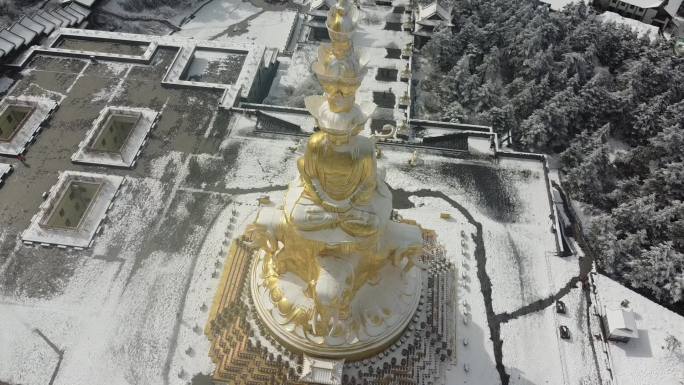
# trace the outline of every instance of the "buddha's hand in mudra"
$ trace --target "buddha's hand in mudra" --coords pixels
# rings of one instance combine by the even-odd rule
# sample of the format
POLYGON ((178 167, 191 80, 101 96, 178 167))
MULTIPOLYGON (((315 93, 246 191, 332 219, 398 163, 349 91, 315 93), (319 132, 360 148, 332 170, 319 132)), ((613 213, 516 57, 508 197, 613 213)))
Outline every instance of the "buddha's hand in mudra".
POLYGON ((357 227, 370 228, 374 229, 378 227, 379 221, 377 215, 373 212, 361 210, 355 208, 351 208, 350 210, 344 213, 340 214, 341 220, 345 225, 350 226, 357 227))
POLYGON ((338 221, 338 214, 333 212, 329 212, 320 207, 316 206, 312 206, 307 208, 305 212, 305 219, 304 223, 307 223, 309 226, 317 228, 323 227, 334 226, 338 221))

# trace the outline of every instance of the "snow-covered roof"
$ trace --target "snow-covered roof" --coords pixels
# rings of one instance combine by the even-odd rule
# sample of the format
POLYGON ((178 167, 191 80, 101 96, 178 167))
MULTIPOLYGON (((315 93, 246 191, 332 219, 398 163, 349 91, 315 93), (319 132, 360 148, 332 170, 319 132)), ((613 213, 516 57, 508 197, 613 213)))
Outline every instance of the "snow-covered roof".
POLYGON ((11 53, 15 48, 15 45, 11 42, 10 41, 3 39, 0 35, 0 50, 7 54, 11 53))
POLYGON ((13 33, 19 36, 24 39, 25 43, 28 44, 36 38, 37 34, 36 32, 23 25, 19 23, 15 23, 8 29, 13 33))
POLYGON ((92 7, 96 0, 74 0, 74 3, 76 3, 84 6, 90 8, 92 7))
POLYGON ((606 319, 609 335, 615 337, 634 338, 638 338, 638 331, 633 311, 624 308, 616 309, 610 309, 606 308, 606 319))
POLYGON ((56 27, 59 27, 66 26, 67 22, 67 21, 57 17, 54 15, 50 13, 45 11, 40 11, 37 15, 43 19, 44 19, 51 23, 56 27))
POLYGON ((31 17, 31 20, 44 27, 44 31, 42 31, 46 34, 50 34, 55 28, 55 24, 41 16, 37 14, 36 14, 31 17))
POLYGON ((71 22, 70 18, 68 18, 59 13, 60 8, 56 8, 46 13, 46 15, 53 17, 50 20, 54 19, 58 20, 61 26, 64 27, 68 27, 72 25, 71 22))
POLYGON ((51 12, 57 16, 60 16, 67 20, 68 20, 68 25, 71 26, 79 22, 77 17, 74 15, 61 8, 56 8, 51 12))
POLYGON ((443 20, 449 22, 451 18, 451 12, 443 7, 436 1, 426 6, 419 5, 418 10, 417 20, 418 22, 426 20, 432 16, 437 15, 443 20))
POLYGON ((4 30, 0 31, 0 38, 2 38, 12 43, 17 48, 21 47, 25 42, 25 40, 21 37, 13 33, 8 30, 4 30))
POLYGON ((25 16, 23 16, 19 21, 19 23, 25 27, 30 29, 38 34, 42 34, 45 30, 45 26, 25 16))
POLYGON ((640 36, 647 36, 652 40, 657 39, 659 31, 658 27, 653 25, 644 23, 640 21, 633 19, 624 17, 616 13, 607 11, 597 16, 604 22, 613 22, 617 24, 625 25, 629 27, 633 30, 640 36))
POLYGON ((72 3, 67 7, 78 12, 85 16, 87 16, 89 15, 91 11, 87 8, 77 3, 72 3))
POLYGON ((627 4, 642 8, 656 8, 663 4, 665 0, 620 0, 623 2, 627 4))
POLYGON ((77 23, 81 23, 85 18, 87 16, 83 14, 74 9, 70 5, 62 9, 64 12, 76 18, 77 22, 77 23))

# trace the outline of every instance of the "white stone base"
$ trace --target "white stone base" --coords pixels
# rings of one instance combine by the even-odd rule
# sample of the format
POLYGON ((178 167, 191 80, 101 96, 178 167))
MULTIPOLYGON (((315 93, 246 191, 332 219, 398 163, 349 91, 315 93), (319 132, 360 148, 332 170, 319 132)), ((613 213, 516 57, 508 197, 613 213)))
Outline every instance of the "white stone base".
MULTIPOLYGON (((400 268, 388 264, 380 271, 381 281, 375 286, 367 284, 360 288, 351 304, 351 315, 348 320, 337 320, 342 323, 341 329, 355 331, 342 336, 316 336, 305 333, 302 329, 288 322, 281 314, 270 298, 269 291, 262 284, 261 272, 264 259, 264 252, 260 251, 255 255, 250 274, 250 291, 257 314, 266 327, 279 342, 291 350, 304 353, 314 357, 333 359, 359 360, 381 352, 398 339, 409 324, 419 305, 421 296, 424 271, 415 266, 403 275, 400 268), (381 321, 374 324, 373 319, 381 321), (353 324, 360 326, 354 329, 353 324)), ((306 284, 295 276, 286 274, 280 282, 283 295, 294 305, 313 310, 313 300, 305 295, 306 284)))

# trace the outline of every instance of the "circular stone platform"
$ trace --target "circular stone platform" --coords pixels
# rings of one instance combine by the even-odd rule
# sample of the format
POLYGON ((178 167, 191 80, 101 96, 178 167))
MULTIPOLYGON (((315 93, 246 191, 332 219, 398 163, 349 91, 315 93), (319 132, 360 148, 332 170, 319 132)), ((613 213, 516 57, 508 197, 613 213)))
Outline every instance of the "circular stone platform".
MULTIPOLYGON (((259 319, 270 333, 284 346, 293 351, 316 357, 354 361, 370 357, 383 351, 398 339, 409 324, 419 305, 422 291, 423 270, 415 266, 403 275, 401 269, 390 264, 380 271, 382 279, 379 284, 374 286, 367 284, 360 289, 351 305, 353 315, 345 323, 346 329, 351 331, 342 337, 327 336, 322 337, 306 334, 301 327, 296 326, 283 317, 270 299, 269 292, 262 284, 262 266, 265 252, 259 250, 254 256, 249 277, 250 294, 259 319)), ((286 298, 290 299, 292 303, 307 308, 313 308, 313 300, 305 295, 306 284, 295 276, 286 274, 281 279, 281 287, 286 298)))

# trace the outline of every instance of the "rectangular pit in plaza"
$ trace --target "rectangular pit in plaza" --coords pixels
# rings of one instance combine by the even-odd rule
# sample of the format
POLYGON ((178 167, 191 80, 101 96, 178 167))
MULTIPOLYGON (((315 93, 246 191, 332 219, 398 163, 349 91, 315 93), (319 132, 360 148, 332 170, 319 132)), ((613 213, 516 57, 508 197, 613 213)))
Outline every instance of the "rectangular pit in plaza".
POLYGON ((235 50, 222 50, 216 49, 198 48, 194 52, 189 65, 180 80, 208 83, 232 85, 236 83, 247 56, 247 52, 235 50))
POLYGON ((72 162, 120 167, 132 167, 149 132, 157 120, 158 114, 155 110, 143 108, 119 107, 106 107, 100 113, 83 141, 79 144, 79 148, 72 158, 72 162))
POLYGON ((0 112, 0 141, 5 142, 9 142, 15 135, 23 125, 35 108, 33 106, 19 105, 6 105, 0 112))
POLYGON ((0 103, 0 154, 14 156, 24 153, 29 143, 32 142, 40 130, 42 124, 50 115, 57 105, 55 101, 46 98, 30 96, 22 96, 18 97, 6 96, 0 103))
POLYGON ((150 42, 142 42, 106 39, 102 38, 74 36, 61 36, 53 45, 54 48, 69 49, 69 50, 93 52, 111 54, 123 55, 140 56, 145 53, 149 46, 150 42))
POLYGON ((124 114, 113 112, 109 113, 105 122, 99 130, 97 135, 89 146, 90 150, 113 153, 119 153, 131 134, 135 126, 142 117, 142 112, 134 111, 130 114, 124 114))
POLYGON ((83 182, 85 181, 71 180, 68 184, 50 213, 45 217, 41 223, 42 227, 61 229, 78 229, 90 208, 103 183, 83 182))
POLYGON ((118 176, 70 171, 65 171, 60 174, 58 181, 51 189, 46 199, 40 207, 38 212, 31 220, 29 227, 23 232, 22 237, 25 244, 55 245, 82 248, 89 247, 105 216, 124 179, 118 176))

